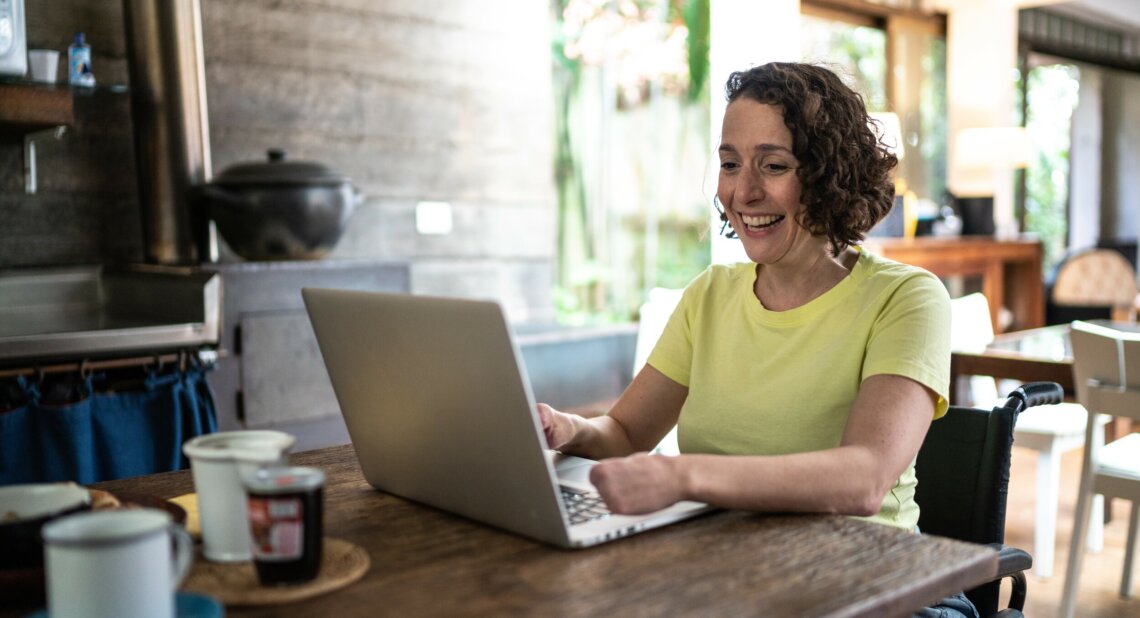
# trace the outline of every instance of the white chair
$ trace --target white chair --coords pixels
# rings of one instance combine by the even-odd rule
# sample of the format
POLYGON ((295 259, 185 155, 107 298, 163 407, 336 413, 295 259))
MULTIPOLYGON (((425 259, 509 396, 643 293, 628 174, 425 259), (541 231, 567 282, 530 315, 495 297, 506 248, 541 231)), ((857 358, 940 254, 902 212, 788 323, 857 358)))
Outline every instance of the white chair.
MULTIPOLYGON (((643 368, 653 348, 660 337, 669 319, 679 302, 683 293, 682 289, 654 288, 649 291, 648 299, 639 309, 639 325, 636 343, 633 371, 634 377, 643 368)), ((674 455, 680 452, 677 442, 676 427, 674 427, 652 452, 674 455)))
MULTIPOLYGON (((1083 559, 1085 533, 1094 517, 1090 513, 1090 503, 1094 496, 1121 498, 1132 502, 1120 592, 1121 597, 1131 597, 1132 572, 1140 523, 1140 434, 1129 433, 1105 445, 1095 444, 1085 452, 1064 590, 1062 595, 1061 616, 1071 618, 1074 614, 1078 586, 1083 559)), ((1074 358, 1074 375, 1078 398, 1089 411, 1140 421, 1140 332, 1126 332, 1079 321, 1072 323, 1071 340, 1074 358)), ((1097 426, 1089 422, 1085 435, 1092 435, 1097 426)))
MULTIPOLYGON (((1088 414, 1083 406, 1075 403, 1031 407, 1020 414, 1015 425, 1014 446, 1038 451, 1035 503, 1034 550, 1034 575, 1043 578, 1051 577, 1055 559, 1056 528, 1061 472, 1061 458, 1064 453, 1083 447, 1088 414)), ((980 353, 994 338, 988 300, 980 292, 951 300, 951 348, 956 351, 980 353)), ((953 385, 958 402, 988 410, 1000 401, 997 381, 991 376, 961 376, 969 384, 953 385)), ((1098 499, 1093 506, 1095 523, 1088 530, 1088 546, 1096 552, 1103 547, 1103 499, 1098 499)), ((1104 425, 1110 420, 1105 415, 1094 419, 1096 429, 1092 438, 1103 443, 1104 425)))
POLYGON ((653 348, 663 332, 667 322, 681 299, 684 290, 657 287, 650 290, 648 296, 648 300, 639 307, 639 322, 633 371, 634 377, 641 370, 653 348))

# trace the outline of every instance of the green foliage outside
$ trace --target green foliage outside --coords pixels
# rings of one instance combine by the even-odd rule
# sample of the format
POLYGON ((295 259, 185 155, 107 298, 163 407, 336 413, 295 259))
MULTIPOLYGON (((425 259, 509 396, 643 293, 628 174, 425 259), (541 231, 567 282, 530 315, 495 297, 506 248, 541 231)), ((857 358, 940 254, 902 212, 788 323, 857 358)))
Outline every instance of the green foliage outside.
POLYGON ((558 269, 555 293, 558 321, 569 324, 631 321, 652 286, 682 287, 709 264, 708 203, 700 197, 700 178, 711 150, 708 143, 708 98, 709 0, 552 0, 556 149, 553 169, 558 193, 558 269))
POLYGON ((847 85, 863 96, 869 111, 888 111, 888 96, 886 88, 886 32, 879 28, 852 25, 846 22, 803 16, 801 28, 801 55, 805 61, 819 63, 831 69, 843 78, 847 85))
MULTIPOLYGON (((558 272, 555 291, 559 322, 577 324, 632 320, 651 287, 682 288, 710 262, 710 201, 716 178, 709 165, 715 158, 708 131, 709 0, 552 0, 556 149, 554 172, 558 194, 558 272)), ((900 172, 919 197, 935 203, 946 187, 946 47, 942 36, 909 34, 912 48, 921 50, 922 79, 916 84, 916 109, 900 111, 908 155, 900 172)), ((886 35, 884 29, 804 16, 801 33, 803 59, 828 65, 862 94, 871 111, 888 111, 886 35)))
POLYGON ((1079 70, 1073 65, 1051 65, 1033 68, 1028 75, 1027 94, 1029 111, 1026 121, 1027 130, 1037 152, 1036 158, 1026 170, 1025 231, 1038 235, 1044 246, 1044 268, 1047 273, 1062 257, 1067 245, 1067 214, 1071 140, 1070 135, 1072 115, 1077 104, 1079 91, 1079 70))

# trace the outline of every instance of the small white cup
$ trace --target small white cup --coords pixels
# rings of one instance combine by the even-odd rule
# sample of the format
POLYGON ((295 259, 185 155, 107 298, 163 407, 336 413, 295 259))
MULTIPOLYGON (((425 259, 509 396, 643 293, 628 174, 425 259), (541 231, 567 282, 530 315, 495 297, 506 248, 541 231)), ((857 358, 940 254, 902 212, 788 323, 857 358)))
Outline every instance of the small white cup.
POLYGON ((285 453, 294 445, 295 437, 286 433, 270 430, 246 430, 209 434, 195 438, 183 444, 183 451, 190 459, 197 499, 203 544, 203 554, 208 560, 220 562, 237 562, 250 560, 252 543, 249 529, 247 498, 241 479, 263 466, 284 463, 285 453))
POLYGON ((168 513, 157 509, 133 509, 79 513, 52 521, 43 528, 48 610, 48 616, 115 617, 119 618, 142 617, 171 618, 175 616, 177 588, 189 570, 194 555, 192 538, 181 526, 174 523, 168 513), (172 552, 171 535, 175 541, 172 552))
POLYGON ((28 51, 29 66, 31 77, 34 81, 49 83, 55 83, 57 80, 57 74, 59 65, 60 53, 55 50, 33 49, 28 51))

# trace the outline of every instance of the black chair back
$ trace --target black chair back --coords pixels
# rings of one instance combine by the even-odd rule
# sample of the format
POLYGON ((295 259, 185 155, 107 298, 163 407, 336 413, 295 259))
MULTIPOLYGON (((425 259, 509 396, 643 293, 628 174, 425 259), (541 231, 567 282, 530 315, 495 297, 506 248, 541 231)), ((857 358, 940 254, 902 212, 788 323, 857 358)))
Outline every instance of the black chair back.
MULTIPOLYGON (((1032 383, 1020 387, 1011 394, 1004 405, 989 410, 952 406, 944 417, 932 423, 916 461, 916 500, 921 510, 919 526, 922 533, 939 535, 980 544, 1004 544, 1005 519, 1014 428, 1018 414, 1027 407, 1060 402, 1063 394, 1061 387, 1054 383, 1032 383)), ((1000 579, 965 592, 984 617, 997 612, 1000 579)))

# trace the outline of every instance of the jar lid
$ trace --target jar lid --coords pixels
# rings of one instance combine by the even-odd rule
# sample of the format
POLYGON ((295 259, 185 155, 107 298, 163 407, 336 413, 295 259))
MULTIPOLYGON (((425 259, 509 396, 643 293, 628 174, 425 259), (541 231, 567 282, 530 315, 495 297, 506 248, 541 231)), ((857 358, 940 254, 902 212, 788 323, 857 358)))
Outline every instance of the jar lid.
POLYGON ((320 488, 325 482, 325 473, 318 468, 292 466, 294 467, 268 467, 260 469, 242 479, 243 484, 249 492, 259 494, 284 494, 320 488))
POLYGON ((340 184, 351 181, 345 176, 320 163, 288 160, 286 150, 273 148, 267 151, 267 161, 244 162, 226 168, 213 181, 217 183, 231 185, 267 184, 318 185, 340 184))

